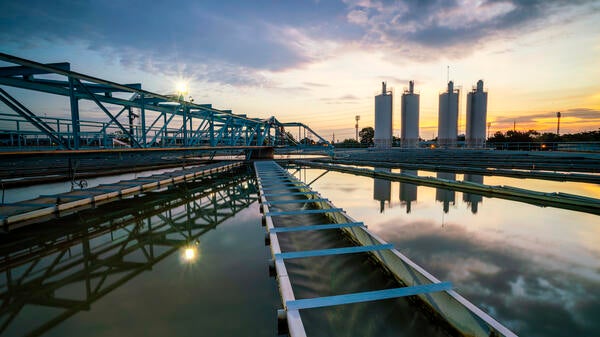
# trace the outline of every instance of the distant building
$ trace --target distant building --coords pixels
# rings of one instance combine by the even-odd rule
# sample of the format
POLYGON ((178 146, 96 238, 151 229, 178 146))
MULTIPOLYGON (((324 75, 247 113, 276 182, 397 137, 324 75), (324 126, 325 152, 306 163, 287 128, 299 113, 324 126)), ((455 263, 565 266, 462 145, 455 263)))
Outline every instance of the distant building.
POLYGON ((458 117, 459 95, 459 90, 455 89, 452 80, 448 84, 447 92, 440 94, 439 99, 438 131, 438 146, 443 148, 456 147, 458 132, 458 117))
POLYGON ((420 99, 419 94, 414 94, 414 81, 410 81, 408 90, 404 91, 401 98, 401 146, 404 148, 415 148, 418 146, 419 136, 419 101, 420 99))
POLYGON ((392 144, 392 122, 393 108, 392 110, 393 96, 391 91, 387 91, 385 82, 382 82, 382 94, 375 96, 375 121, 374 142, 375 148, 391 148, 392 144))
POLYGON ((466 146, 470 148, 484 148, 486 139, 487 109, 487 92, 484 92, 483 85, 483 80, 478 80, 476 88, 467 94, 466 133, 466 146))

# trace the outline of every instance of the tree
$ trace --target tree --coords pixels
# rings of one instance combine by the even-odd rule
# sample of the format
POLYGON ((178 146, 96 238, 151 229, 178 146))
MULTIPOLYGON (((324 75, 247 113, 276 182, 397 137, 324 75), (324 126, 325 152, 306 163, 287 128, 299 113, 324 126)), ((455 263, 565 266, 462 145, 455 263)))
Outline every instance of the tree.
POLYGON ((301 144, 308 145, 313 145, 316 143, 313 140, 307 137, 303 138, 300 142, 301 144))
POLYGON ((368 145, 372 145, 374 144, 373 140, 374 136, 374 129, 371 127, 365 127, 359 132, 360 142, 362 144, 368 145))

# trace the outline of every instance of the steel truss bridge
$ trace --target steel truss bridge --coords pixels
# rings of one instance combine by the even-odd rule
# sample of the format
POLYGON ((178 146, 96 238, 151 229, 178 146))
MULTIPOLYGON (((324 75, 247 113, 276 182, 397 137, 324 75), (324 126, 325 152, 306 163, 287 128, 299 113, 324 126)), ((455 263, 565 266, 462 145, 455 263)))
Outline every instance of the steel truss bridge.
POLYGON ((0 60, 11 65, 0 68, 0 106, 6 105, 6 112, 0 111, 0 150, 60 149, 65 150, 94 149, 106 149, 122 147, 139 148, 209 148, 213 149, 226 148, 274 147, 286 150, 332 149, 331 144, 306 125, 298 122, 280 122, 274 117, 266 119, 252 118, 226 110, 214 109, 211 104, 197 104, 191 98, 187 100, 181 95, 163 95, 145 90, 140 83, 121 84, 71 71, 69 62, 44 64, 1 53, 0 60), (68 97, 70 116, 60 117, 47 117, 44 112, 34 111, 2 87, 25 89, 27 101, 33 92, 68 97))
POLYGON ((132 198, 94 211, 85 212, 62 219, 64 226, 36 227, 0 244, 0 336, 27 329, 27 336, 37 336, 83 310, 88 310, 93 303, 142 273, 151 270, 154 265, 172 254, 198 244, 199 237, 257 201, 255 180, 247 175, 239 175, 234 178, 227 176, 212 180, 195 182, 167 191, 151 193, 143 197, 132 198), (18 316, 32 306, 44 308, 47 315, 39 316, 35 324, 21 321, 18 316))

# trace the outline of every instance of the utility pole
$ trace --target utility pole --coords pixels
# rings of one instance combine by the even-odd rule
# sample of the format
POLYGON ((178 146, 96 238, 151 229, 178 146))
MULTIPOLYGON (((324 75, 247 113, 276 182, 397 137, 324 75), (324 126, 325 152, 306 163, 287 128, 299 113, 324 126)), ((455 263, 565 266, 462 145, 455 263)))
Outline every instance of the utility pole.
POLYGON ((487 125, 488 130, 487 135, 488 140, 490 138, 490 134, 491 122, 488 122, 487 125))
POLYGON ((561 113, 559 112, 556 113, 557 119, 557 131, 556 133, 558 137, 560 134, 560 123, 561 113))
POLYGON ((359 141, 358 136, 359 138, 359 134, 358 127, 359 127, 358 122, 360 120, 360 116, 358 115, 356 115, 355 118, 356 122, 355 126, 356 132, 356 139, 357 143, 359 141))

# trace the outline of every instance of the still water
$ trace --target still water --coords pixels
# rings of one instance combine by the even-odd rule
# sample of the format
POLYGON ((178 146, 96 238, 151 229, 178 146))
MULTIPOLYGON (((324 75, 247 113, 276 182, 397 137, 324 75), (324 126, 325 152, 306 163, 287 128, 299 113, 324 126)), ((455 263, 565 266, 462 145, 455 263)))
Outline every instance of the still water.
POLYGON ((65 218, 0 237, 0 295, 3 303, 0 309, 0 336, 44 335, 52 336, 275 336, 276 332, 276 309, 279 302, 275 280, 268 275, 269 250, 264 244, 264 230, 261 226, 254 182, 249 176, 242 176, 206 183, 190 184, 182 188, 159 192, 106 205, 65 218))
MULTIPOLYGON (((524 203, 414 185, 314 169, 289 170, 307 183, 313 182, 311 186, 355 218, 368 224, 369 229, 394 245, 400 251, 442 280, 453 282, 458 292, 518 334, 524 336, 600 336, 600 227, 600 216, 553 208, 544 208, 524 203)), ((543 182, 511 179, 438 173, 439 178, 467 180, 496 185, 511 185, 527 189, 533 185, 550 189, 558 186, 565 187, 571 193, 583 195, 595 194, 599 187, 588 184, 557 183, 551 182, 551 186, 543 186, 543 182)))

